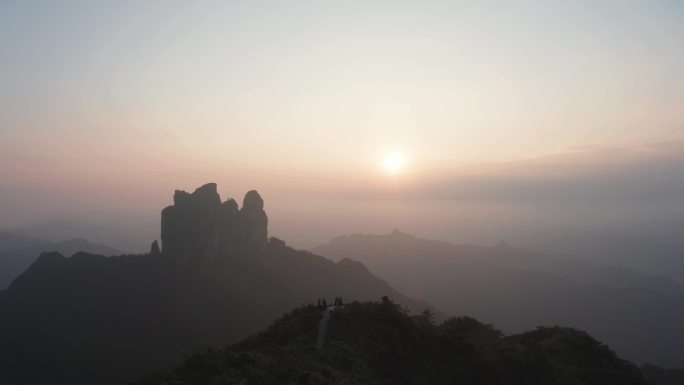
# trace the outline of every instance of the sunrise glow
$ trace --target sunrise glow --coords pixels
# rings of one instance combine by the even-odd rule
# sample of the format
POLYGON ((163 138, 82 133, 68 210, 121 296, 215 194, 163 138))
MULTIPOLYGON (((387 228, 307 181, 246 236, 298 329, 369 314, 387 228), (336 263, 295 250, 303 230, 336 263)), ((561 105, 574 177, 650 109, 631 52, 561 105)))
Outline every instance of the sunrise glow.
POLYGON ((401 153, 396 151, 392 151, 387 153, 384 158, 383 162, 383 166, 386 172, 392 174, 396 174, 402 171, 405 163, 404 158, 401 153))

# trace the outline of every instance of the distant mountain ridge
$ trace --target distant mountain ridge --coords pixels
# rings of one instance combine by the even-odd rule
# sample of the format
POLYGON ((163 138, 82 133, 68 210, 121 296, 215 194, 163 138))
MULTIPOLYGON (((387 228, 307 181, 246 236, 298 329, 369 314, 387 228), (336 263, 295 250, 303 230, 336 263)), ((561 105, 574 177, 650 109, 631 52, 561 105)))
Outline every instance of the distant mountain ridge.
POLYGON ((359 260, 373 272, 407 295, 423 299, 452 315, 465 314, 496 324, 506 332, 517 332, 541 325, 558 325, 575 327, 587 331, 626 357, 640 363, 650 362, 669 367, 681 367, 684 362, 684 328, 684 288, 677 282, 665 277, 646 276, 618 266, 607 266, 573 262, 559 256, 513 248, 503 243, 495 247, 460 245, 418 238, 395 230, 392 234, 378 235, 355 234, 336 238, 327 244, 314 248, 315 252, 335 260, 343 257, 359 260))
POLYGON ((106 245, 94 243, 84 239, 73 239, 53 242, 4 231, 0 231, 0 290, 8 287, 11 282, 31 265, 41 253, 55 251, 67 255, 72 255, 80 251, 108 256, 123 254, 118 250, 106 245))
POLYGON ((646 274, 657 275, 666 275, 684 284, 684 232, 680 229, 684 228, 684 218, 678 217, 672 220, 668 227, 669 231, 653 231, 647 227, 612 229, 572 226, 560 227, 554 226, 536 231, 508 234, 513 238, 517 239, 520 244, 528 245, 532 249, 552 253, 560 251, 571 254, 575 259, 612 265, 623 265, 629 268, 646 274))
POLYGON ((94 213, 88 218, 60 218, 19 227, 8 228, 3 231, 11 233, 52 242, 57 242, 70 239, 87 239, 94 243, 108 245, 127 254, 139 253, 144 252, 149 244, 150 239, 158 237, 158 224, 151 224, 145 215, 137 215, 133 213, 120 214, 112 219, 108 218, 115 213, 94 213))
POLYGON ((206 184, 193 193, 177 192, 174 205, 164 209, 162 216, 162 247, 153 244, 150 254, 107 257, 85 253, 77 253, 68 258, 58 253, 45 253, 5 290, 0 292, 0 383, 17 385, 102 384, 121 384, 154 370, 162 369, 179 361, 183 355, 208 346, 223 346, 256 332, 290 309, 302 303, 314 303, 316 298, 375 299, 386 295, 417 313, 430 306, 405 297, 366 269, 361 263, 347 259, 335 262, 305 251, 294 250, 277 238, 268 238, 266 216, 261 198, 255 190, 247 194, 240 210, 231 199, 221 203, 214 184, 206 184))

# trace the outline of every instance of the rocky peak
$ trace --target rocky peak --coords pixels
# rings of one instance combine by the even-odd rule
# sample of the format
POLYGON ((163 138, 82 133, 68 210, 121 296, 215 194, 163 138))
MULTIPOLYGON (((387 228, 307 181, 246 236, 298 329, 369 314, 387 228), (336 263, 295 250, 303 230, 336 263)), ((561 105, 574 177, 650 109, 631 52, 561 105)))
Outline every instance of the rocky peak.
POLYGON ((186 204, 190 199, 190 194, 184 191, 180 190, 176 190, 174 194, 174 205, 179 206, 186 204))
POLYGON ((229 199, 222 203, 215 183, 208 183, 195 190, 192 194, 178 190, 174 193, 174 204, 162 210, 161 226, 162 254, 181 261, 206 261, 238 254, 263 250, 267 243, 267 229, 268 221, 262 197, 254 190, 248 192, 243 201, 243 206, 240 210, 235 199, 229 199))
POLYGON ((245 196, 243 200, 243 210, 263 210, 264 205, 264 201, 256 190, 250 190, 245 196))
POLYGON ((245 196, 240 214, 241 223, 244 229, 244 236, 248 244, 259 249, 263 249, 268 241, 267 231, 268 219, 266 214, 263 208, 264 204, 263 200, 256 190, 250 190, 245 196))
POLYGON ((212 205, 217 205, 221 203, 220 197, 217 191, 217 183, 208 183, 198 188, 192 193, 191 197, 193 201, 203 204, 212 205))
POLYGON ((233 199, 232 198, 222 203, 223 207, 230 211, 238 212, 238 206, 237 202, 233 199))
POLYGON ((152 244, 151 243, 150 254, 154 255, 158 255, 161 254, 161 253, 158 242, 157 240, 154 240, 152 244))

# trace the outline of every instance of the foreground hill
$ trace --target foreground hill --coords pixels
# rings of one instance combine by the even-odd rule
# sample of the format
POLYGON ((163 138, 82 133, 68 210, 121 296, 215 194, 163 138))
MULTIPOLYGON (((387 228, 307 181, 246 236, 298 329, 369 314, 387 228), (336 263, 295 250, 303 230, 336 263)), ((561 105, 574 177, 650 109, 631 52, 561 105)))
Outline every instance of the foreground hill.
POLYGON ((31 265, 41 253, 55 251, 67 255, 71 255, 77 252, 82 251, 95 254, 108 255, 119 255, 121 252, 111 247, 104 245, 91 242, 84 239, 73 239, 54 242, 5 231, 0 231, 0 290, 6 288, 11 282, 31 265))
POLYGON ((684 327, 684 286, 665 277, 646 276, 618 266, 604 266, 572 262, 557 256, 508 247, 503 243, 495 247, 457 245, 445 242, 425 240, 396 231, 386 235, 365 235, 357 234, 338 238, 325 245, 315 248, 315 252, 333 259, 346 257, 358 260, 405 294, 423 299, 451 314, 467 314, 497 325, 507 332, 517 332, 541 325, 560 325, 576 327, 585 330, 611 346, 620 354, 639 363, 650 362, 669 367, 681 367, 684 362, 684 327))
POLYGON ((466 317, 450 319, 439 325, 433 323, 429 314, 411 316, 385 298, 381 303, 353 303, 333 311, 329 320, 325 344, 319 352, 315 347, 321 310, 312 306, 300 308, 281 318, 265 331, 240 343, 218 350, 211 350, 193 355, 173 371, 153 375, 135 385, 207 385, 211 384, 276 385, 298 384, 429 385, 449 384, 528 385, 636 385, 645 383, 639 369, 632 364, 619 358, 606 346, 601 344, 586 333, 574 329, 555 327, 545 328, 506 337, 490 326, 466 317))
POLYGON ((184 355, 208 346, 222 346, 245 337, 265 327, 276 318, 300 303, 313 302, 316 298, 342 296, 347 299, 367 299, 387 295, 416 311, 425 309, 427 305, 407 298, 373 275, 359 262, 344 260, 336 263, 308 252, 291 249, 278 239, 267 239, 267 219, 261 198, 256 192, 248 193, 240 210, 232 199, 222 203, 212 183, 191 194, 177 191, 174 205, 165 209, 162 216, 162 250, 154 244, 150 253, 145 255, 110 257, 79 253, 67 258, 58 253, 45 253, 4 292, 0 292, 0 384, 22 385, 63 384, 121 384, 145 373, 171 365, 184 355))

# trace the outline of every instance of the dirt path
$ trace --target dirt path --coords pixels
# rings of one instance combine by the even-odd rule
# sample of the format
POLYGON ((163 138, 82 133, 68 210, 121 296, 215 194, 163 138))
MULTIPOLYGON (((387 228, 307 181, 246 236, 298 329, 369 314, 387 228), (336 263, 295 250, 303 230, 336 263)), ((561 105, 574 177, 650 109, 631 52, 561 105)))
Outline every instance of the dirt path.
POLYGON ((326 309, 322 311, 321 316, 319 323, 317 340, 316 345, 316 349, 320 351, 324 344, 328 326, 328 322, 330 318, 331 314, 331 310, 326 309))

